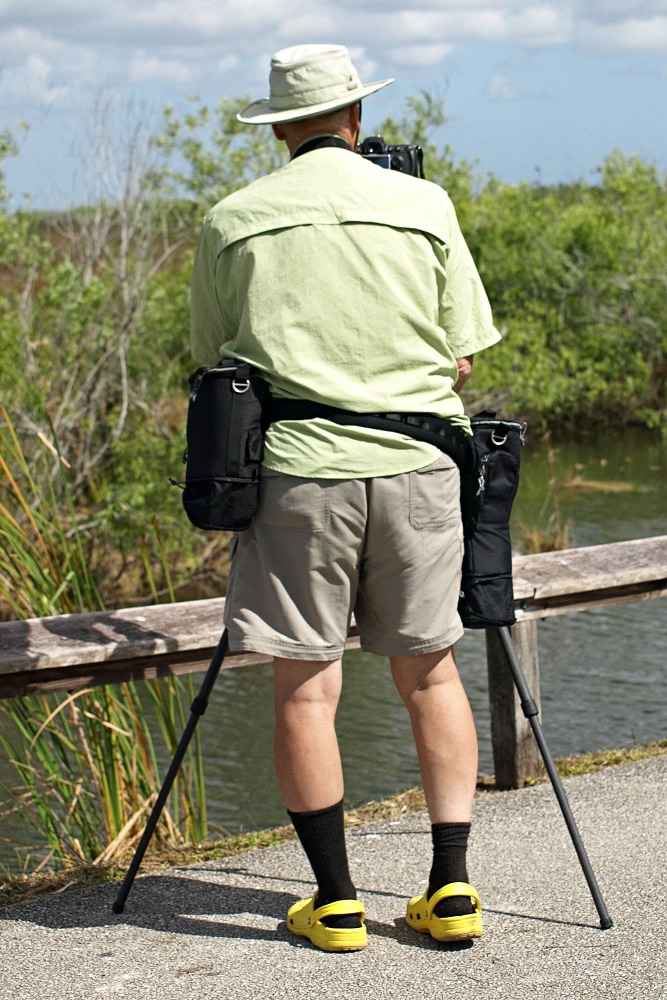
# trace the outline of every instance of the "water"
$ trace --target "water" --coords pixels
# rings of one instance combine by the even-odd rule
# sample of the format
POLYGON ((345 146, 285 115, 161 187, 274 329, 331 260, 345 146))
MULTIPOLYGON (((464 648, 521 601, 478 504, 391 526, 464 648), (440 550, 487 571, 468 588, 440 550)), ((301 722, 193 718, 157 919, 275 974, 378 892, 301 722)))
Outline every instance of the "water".
MULTIPOLYGON (((547 619, 538 626, 543 727, 552 754, 559 756, 645 742, 667 736, 667 686, 665 676, 665 599, 547 619)), ((521 541, 520 523, 544 525, 552 508, 549 482, 554 476, 561 484, 576 475, 587 481, 607 484, 608 489, 559 490, 561 518, 572 521, 574 546, 593 545, 667 533, 667 448, 658 440, 636 431, 589 436, 555 446, 551 461, 542 442, 529 440, 522 457, 522 480, 513 515, 515 545, 521 541)), ((206 762, 211 825, 218 831, 250 830, 284 823, 286 816, 273 771, 271 667, 224 670, 216 683, 207 714, 199 725, 206 762)), ((420 783, 407 715, 394 690, 385 659, 355 651, 346 655, 343 692, 337 726, 346 778, 346 800, 351 806, 378 799, 420 783)), ((470 631, 456 648, 459 667, 475 716, 480 744, 480 771, 493 771, 484 634, 470 631)), ((0 759, 0 782, 14 778, 0 759)), ((0 843, 0 861, 10 858, 0 843)))

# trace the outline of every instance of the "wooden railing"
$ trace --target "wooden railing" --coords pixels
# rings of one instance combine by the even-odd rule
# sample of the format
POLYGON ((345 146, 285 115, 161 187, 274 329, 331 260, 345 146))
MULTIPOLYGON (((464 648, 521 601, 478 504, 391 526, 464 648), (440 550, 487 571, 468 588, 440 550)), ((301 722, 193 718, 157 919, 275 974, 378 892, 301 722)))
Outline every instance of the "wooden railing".
MULTIPOLYGON (((205 670, 221 635, 224 598, 182 603, 0 623, 0 699, 42 692, 77 689, 114 682, 145 679, 205 670)), ((513 640, 533 697, 539 702, 537 622, 544 618, 604 606, 656 598, 667 595, 667 536, 650 538, 520 557, 514 559, 514 589, 517 623, 512 629, 513 640)), ((540 759, 528 722, 524 719, 500 642, 494 630, 486 631, 492 737, 496 783, 501 788, 519 787, 540 771, 540 759)), ((266 662, 266 656, 230 653, 224 662, 225 669, 266 662)), ((347 641, 348 649, 360 646, 353 626, 347 641)))
MULTIPOLYGON (((587 610, 658 598, 667 595, 667 535, 649 538, 519 557, 514 560, 513 583, 517 623, 511 631, 519 659, 533 696, 539 704, 538 623, 540 619, 587 610)), ((528 778, 535 777, 542 771, 541 759, 528 721, 523 716, 508 664, 495 630, 487 630, 486 637, 492 739, 496 785, 500 788, 522 787, 528 778)))

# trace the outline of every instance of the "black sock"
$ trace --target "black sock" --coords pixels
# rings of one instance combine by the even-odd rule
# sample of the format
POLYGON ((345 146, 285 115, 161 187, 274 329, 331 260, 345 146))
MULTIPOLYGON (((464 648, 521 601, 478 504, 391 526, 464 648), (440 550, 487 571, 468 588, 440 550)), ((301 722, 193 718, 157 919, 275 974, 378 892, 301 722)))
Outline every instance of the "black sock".
MULTIPOLYGON (((433 861, 429 879, 428 894, 429 898, 440 888, 453 882, 468 882, 466 855, 471 823, 437 823, 432 825, 433 861)), ((436 906, 434 912, 438 917, 446 917, 470 914, 474 911, 468 896, 456 896, 441 901, 436 906)))
MULTIPOLYGON (((318 887, 316 906, 325 905, 334 901, 356 899, 356 890, 350 876, 345 842, 343 800, 338 803, 321 810, 299 813, 288 812, 300 841, 312 868, 318 887)), ((360 927, 360 918, 354 915, 343 915, 324 918, 325 926, 348 927, 360 927)))

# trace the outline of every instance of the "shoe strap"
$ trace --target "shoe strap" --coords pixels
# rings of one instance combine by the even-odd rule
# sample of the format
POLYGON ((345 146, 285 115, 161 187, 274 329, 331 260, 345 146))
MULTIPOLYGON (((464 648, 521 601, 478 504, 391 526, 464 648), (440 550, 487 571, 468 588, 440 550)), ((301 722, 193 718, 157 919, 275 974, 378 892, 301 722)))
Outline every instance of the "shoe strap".
POLYGON ((363 903, 358 900, 338 900, 315 908, 313 912, 313 917, 318 920, 331 916, 344 915, 359 915, 362 919, 365 915, 365 908, 363 903))
POLYGON ((437 904, 444 899, 460 896, 469 897, 476 909, 481 910, 481 904, 479 895, 474 887, 468 883, 462 882, 454 882, 446 885, 437 890, 428 900, 428 905, 432 912, 437 904))

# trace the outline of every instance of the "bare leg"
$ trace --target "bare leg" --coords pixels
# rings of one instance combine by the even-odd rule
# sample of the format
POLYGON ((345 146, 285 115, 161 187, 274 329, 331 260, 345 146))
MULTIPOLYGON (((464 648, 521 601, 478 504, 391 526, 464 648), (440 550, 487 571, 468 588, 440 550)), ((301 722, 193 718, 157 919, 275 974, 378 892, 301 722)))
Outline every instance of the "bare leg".
POLYGON ((410 716, 429 815, 432 823, 470 823, 476 783, 478 760, 476 731, 469 703, 459 677, 452 648, 428 654, 391 658, 392 675, 397 689, 408 710, 410 716))
POLYGON ((343 799, 343 779, 340 755, 334 722, 342 684, 342 661, 317 662, 275 658, 274 667, 275 736, 274 741, 275 763, 279 783, 286 806, 292 812, 307 812, 326 808, 343 799))
MULTIPOLYGON (((347 910, 321 918, 325 927, 341 937, 340 945, 335 947, 330 942, 318 945, 328 950, 364 947, 367 934, 362 922, 363 906, 349 908, 350 900, 356 900, 356 891, 349 872, 344 829, 342 768, 334 722, 342 684, 342 661, 316 662, 276 658, 274 662, 275 722, 275 764, 280 787, 297 834, 311 865, 317 884, 317 909, 343 899, 347 910)), ((289 910, 288 919, 290 928, 302 918, 294 911, 315 905, 306 899, 289 910)))

